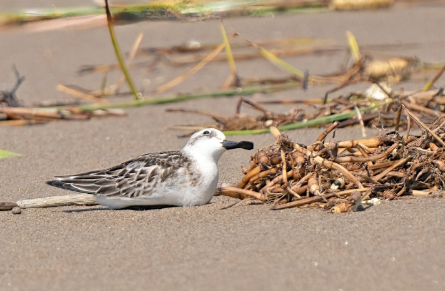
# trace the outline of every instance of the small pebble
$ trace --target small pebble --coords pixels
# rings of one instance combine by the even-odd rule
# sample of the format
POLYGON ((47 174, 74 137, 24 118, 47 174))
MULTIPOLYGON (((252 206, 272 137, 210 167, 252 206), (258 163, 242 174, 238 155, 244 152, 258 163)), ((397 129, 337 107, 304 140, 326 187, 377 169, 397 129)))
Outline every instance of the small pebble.
POLYGON ((15 207, 11 210, 13 214, 21 214, 21 208, 19 207, 15 207))

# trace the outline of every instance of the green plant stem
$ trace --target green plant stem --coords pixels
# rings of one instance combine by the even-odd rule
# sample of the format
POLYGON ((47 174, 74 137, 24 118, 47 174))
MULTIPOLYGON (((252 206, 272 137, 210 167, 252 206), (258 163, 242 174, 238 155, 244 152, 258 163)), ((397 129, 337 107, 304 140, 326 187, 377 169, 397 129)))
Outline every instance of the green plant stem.
POLYGON ((229 40, 227 36, 225 28, 221 20, 220 26, 223 38, 224 43, 225 45, 225 49, 228 61, 231 71, 231 72, 235 77, 237 70, 236 72, 236 67, 234 58, 232 52, 229 40))
MULTIPOLYGON (((282 126, 278 127, 279 130, 283 131, 302 128, 316 126, 343 120, 350 118, 356 115, 356 110, 352 110, 348 112, 335 114, 311 120, 289 124, 282 126)), ((247 130, 233 131, 225 131, 224 134, 228 136, 233 135, 244 135, 255 134, 268 133, 270 129, 266 128, 266 129, 247 130)), ((360 112, 362 112, 375 109, 381 106, 381 104, 370 106, 360 109, 360 112)))
MULTIPOLYGON (((193 1, 183 0, 185 1, 168 1, 164 2, 156 1, 152 3, 142 4, 132 4, 115 6, 111 7, 112 13, 122 22, 152 20, 169 20, 200 19, 203 17, 213 17, 224 16, 224 18, 233 17, 258 16, 269 15, 273 13, 313 13, 330 11, 325 1, 321 1, 310 4, 289 4, 283 3, 278 5, 272 1, 264 0, 260 1, 256 0, 234 1, 222 1, 203 3, 193 3, 193 1)), ((67 7, 65 8, 39 9, 25 10, 14 12, 6 12, 0 13, 0 25, 20 25, 31 22, 73 17, 101 15, 103 12, 103 7, 67 7)))
POLYGON ((0 159, 11 157, 17 156, 21 156, 21 154, 8 151, 4 150, 0 150, 0 159))
POLYGON ((127 82, 129 87, 135 98, 135 100, 140 100, 139 95, 136 89, 128 70, 123 57, 120 50, 117 40, 113 25, 113 21, 109 7, 108 2, 108 0, 105 0, 105 4, 107 19, 107 24, 109 29, 110 35, 115 52, 122 71, 125 76, 127 82))
MULTIPOLYGON (((116 103, 108 104, 88 104, 77 106, 81 109, 85 111, 90 111, 99 109, 118 108, 123 108, 136 107, 148 105, 171 103, 189 100, 209 98, 216 97, 242 96, 251 95, 257 93, 269 93, 291 89, 296 87, 299 85, 293 85, 288 84, 284 85, 273 86, 263 87, 237 88, 237 89, 206 93, 189 95, 183 95, 172 97, 161 98, 155 99, 144 99, 136 100, 129 102, 116 103)), ((63 109, 66 107, 56 107, 56 109, 63 109)))

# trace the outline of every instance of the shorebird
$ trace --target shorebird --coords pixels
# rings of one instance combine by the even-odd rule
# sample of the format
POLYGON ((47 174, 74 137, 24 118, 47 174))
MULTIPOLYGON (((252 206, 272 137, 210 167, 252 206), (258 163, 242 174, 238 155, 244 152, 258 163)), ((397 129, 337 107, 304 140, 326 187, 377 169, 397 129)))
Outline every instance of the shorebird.
POLYGON ((136 206, 194 206, 207 204, 215 193, 219 177, 218 162, 221 155, 227 150, 241 148, 249 150, 253 149, 253 143, 247 141, 235 142, 226 140, 224 134, 219 130, 208 128, 199 131, 193 134, 182 150, 156 153, 149 153, 107 169, 88 172, 75 175, 61 176, 55 176, 56 180, 45 182, 49 185, 69 190, 95 195, 98 203, 113 209, 118 209, 136 206))

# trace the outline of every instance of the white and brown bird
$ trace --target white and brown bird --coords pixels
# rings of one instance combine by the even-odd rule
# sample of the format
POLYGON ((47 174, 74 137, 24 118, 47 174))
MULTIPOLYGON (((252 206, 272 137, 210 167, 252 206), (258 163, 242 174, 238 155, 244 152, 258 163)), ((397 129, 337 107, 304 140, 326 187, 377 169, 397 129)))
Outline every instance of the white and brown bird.
POLYGON ((218 162, 221 155, 227 150, 238 148, 253 150, 253 143, 245 141, 235 142, 226 140, 224 134, 219 130, 208 128, 194 133, 182 150, 146 154, 113 167, 107 169, 66 176, 58 176, 55 180, 46 182, 49 185, 83 193, 96 195, 97 202, 110 208, 115 209, 137 206, 156 206, 161 205, 184 206, 191 206, 207 204, 215 193, 219 177, 218 162))

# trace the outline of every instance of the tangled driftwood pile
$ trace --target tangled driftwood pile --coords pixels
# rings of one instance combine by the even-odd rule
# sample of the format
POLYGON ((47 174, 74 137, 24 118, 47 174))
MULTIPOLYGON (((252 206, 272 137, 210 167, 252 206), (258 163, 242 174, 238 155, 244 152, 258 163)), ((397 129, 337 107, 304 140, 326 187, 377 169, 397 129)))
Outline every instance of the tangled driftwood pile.
POLYGON ((333 138, 325 143, 326 136, 338 126, 337 121, 321 134, 313 144, 308 146, 295 143, 272 126, 271 131, 276 138, 275 143, 258 151, 251 159, 250 167, 243 169, 244 176, 235 187, 223 187, 219 189, 220 194, 242 199, 252 197, 273 204, 272 209, 281 209, 293 207, 320 207, 335 213, 357 210, 364 201, 374 198, 390 200, 409 195, 419 196, 442 197, 442 192, 445 188, 445 168, 443 147, 445 146, 445 119, 439 119, 429 128, 405 107, 399 109, 399 117, 396 121, 396 130, 374 138, 359 140, 337 141, 333 138), (409 129, 403 136, 398 133, 398 124, 402 111, 423 130, 423 134, 419 136, 409 135, 409 129))

